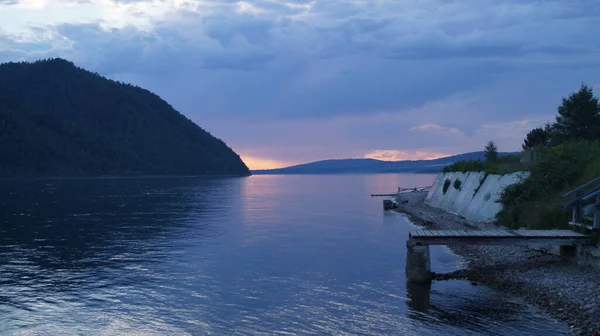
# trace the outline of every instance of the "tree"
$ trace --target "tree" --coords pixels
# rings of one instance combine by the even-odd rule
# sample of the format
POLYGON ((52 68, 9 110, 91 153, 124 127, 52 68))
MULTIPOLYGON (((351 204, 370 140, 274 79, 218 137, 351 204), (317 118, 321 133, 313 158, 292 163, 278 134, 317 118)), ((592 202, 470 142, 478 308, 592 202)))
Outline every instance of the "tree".
POLYGON ((527 135, 522 146, 524 150, 529 149, 540 146, 547 146, 549 142, 550 138, 550 134, 549 134, 548 130, 540 127, 541 128, 536 128, 530 131, 527 135))
POLYGON ((554 126, 554 123, 549 123, 549 122, 545 124, 544 129, 548 137, 548 146, 553 146, 559 144, 560 144, 560 137, 558 137, 557 132, 557 131, 554 126))
POLYGON ((563 141, 574 139, 579 139, 592 140, 600 138, 600 105, 598 99, 594 96, 592 87, 582 84, 580 89, 572 94, 567 98, 562 98, 562 103, 558 108, 558 113, 553 128, 556 132, 556 136, 563 141))
POLYGON ((485 155, 486 161, 491 162, 496 162, 498 159, 498 150, 497 146, 494 141, 490 141, 485 147, 485 155))

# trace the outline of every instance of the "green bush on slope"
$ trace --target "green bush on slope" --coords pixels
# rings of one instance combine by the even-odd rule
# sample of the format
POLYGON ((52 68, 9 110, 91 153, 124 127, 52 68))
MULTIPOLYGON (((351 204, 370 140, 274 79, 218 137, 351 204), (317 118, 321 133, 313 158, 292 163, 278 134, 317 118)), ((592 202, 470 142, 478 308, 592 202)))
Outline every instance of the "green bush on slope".
POLYGON ((514 228, 524 227, 540 229, 545 228, 566 228, 568 224, 570 213, 562 210, 560 204, 565 201, 560 195, 600 175, 600 141, 572 141, 553 147, 545 148, 540 151, 539 159, 531 167, 529 177, 522 182, 508 186, 500 196, 499 201, 503 205, 503 209, 496 216, 499 224, 514 228))
POLYGON ((453 172, 484 172, 490 174, 505 174, 522 171, 526 168, 520 163, 520 155, 508 155, 497 158, 495 162, 491 162, 479 160, 463 161, 455 162, 454 164, 444 167, 443 171, 444 173, 453 172))
POLYGON ((522 146, 531 156, 527 165, 521 164, 519 155, 495 160, 459 162, 445 168, 443 172, 466 171, 481 171, 491 174, 501 174, 528 170, 531 174, 521 182, 506 187, 498 200, 503 206, 496 216, 498 223, 513 228, 527 227, 537 229, 564 228, 568 226, 570 211, 564 211, 560 205, 567 200, 559 198, 561 194, 600 176, 600 103, 598 98, 594 96, 592 88, 583 83, 578 90, 572 93, 566 98, 562 98, 554 123, 548 123, 542 128, 533 129, 527 134, 522 146))

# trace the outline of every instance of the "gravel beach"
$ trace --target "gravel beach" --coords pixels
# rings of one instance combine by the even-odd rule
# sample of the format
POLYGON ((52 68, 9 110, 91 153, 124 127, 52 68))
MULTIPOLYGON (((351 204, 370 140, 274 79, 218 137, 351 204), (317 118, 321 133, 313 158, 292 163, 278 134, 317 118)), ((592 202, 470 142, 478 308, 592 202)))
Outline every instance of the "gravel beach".
MULTIPOLYGON (((465 259, 468 265, 468 268, 447 274, 436 274, 437 280, 452 279, 465 279, 508 291, 539 307, 543 311, 569 324, 573 335, 600 335, 600 270, 581 266, 563 260, 558 256, 520 246, 480 246, 450 246, 451 250, 465 259)), ((400 204, 396 211, 407 214, 415 224, 431 229, 471 229, 474 224, 457 215, 430 206, 424 203, 426 192, 403 193, 399 197, 400 204)))

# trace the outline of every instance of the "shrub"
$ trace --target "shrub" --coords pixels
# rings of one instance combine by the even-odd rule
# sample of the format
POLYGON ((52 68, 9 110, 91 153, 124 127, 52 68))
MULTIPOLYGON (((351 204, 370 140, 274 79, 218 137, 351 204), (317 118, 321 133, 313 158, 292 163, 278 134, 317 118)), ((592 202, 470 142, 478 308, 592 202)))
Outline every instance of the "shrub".
POLYGON ((498 223, 513 228, 525 227, 532 228, 559 228, 564 227, 568 224, 569 213, 562 210, 560 205, 564 200, 560 198, 561 194, 574 188, 600 175, 600 141, 580 141, 566 143, 553 147, 543 149, 540 153, 538 160, 532 165, 530 175, 523 182, 507 186, 498 198, 503 207, 496 216, 498 223))
POLYGON ((444 173, 453 172, 484 172, 490 174, 505 174, 523 171, 527 169, 520 161, 521 159, 520 155, 505 155, 500 157, 494 162, 487 162, 479 160, 463 161, 458 161, 451 165, 444 167, 443 171, 444 173))
POLYGON ((460 161, 456 162, 451 165, 444 167, 443 172, 447 173, 448 172, 463 172, 476 171, 474 172, 482 171, 486 168, 483 162, 479 160, 471 160, 469 161, 460 161))
POLYGON ((454 184, 453 185, 455 189, 460 190, 461 190, 461 186, 462 184, 461 180, 457 178, 454 182, 454 184))
POLYGON ((444 181, 443 190, 443 194, 445 194, 450 186, 451 183, 449 179, 447 179, 444 181))
POLYGON ((531 149, 537 147, 543 146, 547 146, 550 140, 550 136, 549 127, 545 128, 538 127, 540 128, 535 128, 530 131, 526 136, 523 143, 522 147, 524 150, 531 149))

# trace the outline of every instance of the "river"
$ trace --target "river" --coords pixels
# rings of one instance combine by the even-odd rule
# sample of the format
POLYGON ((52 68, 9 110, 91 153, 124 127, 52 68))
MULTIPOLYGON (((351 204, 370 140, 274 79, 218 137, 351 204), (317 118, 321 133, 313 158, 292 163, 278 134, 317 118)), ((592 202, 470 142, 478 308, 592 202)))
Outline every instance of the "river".
MULTIPOLYGON (((116 178, 96 179, 0 180, 0 335, 11 335, 313 335, 563 335, 566 327, 518 299, 492 289, 460 281, 434 282, 430 290, 407 285, 404 276, 407 233, 417 228, 403 215, 382 210, 382 198, 369 196, 373 193, 391 193, 397 188, 430 185, 435 175, 384 174, 370 175, 252 176, 248 178, 116 178)), ((454 270, 463 262, 444 247, 433 247, 432 252, 432 269, 437 272, 454 270)))

